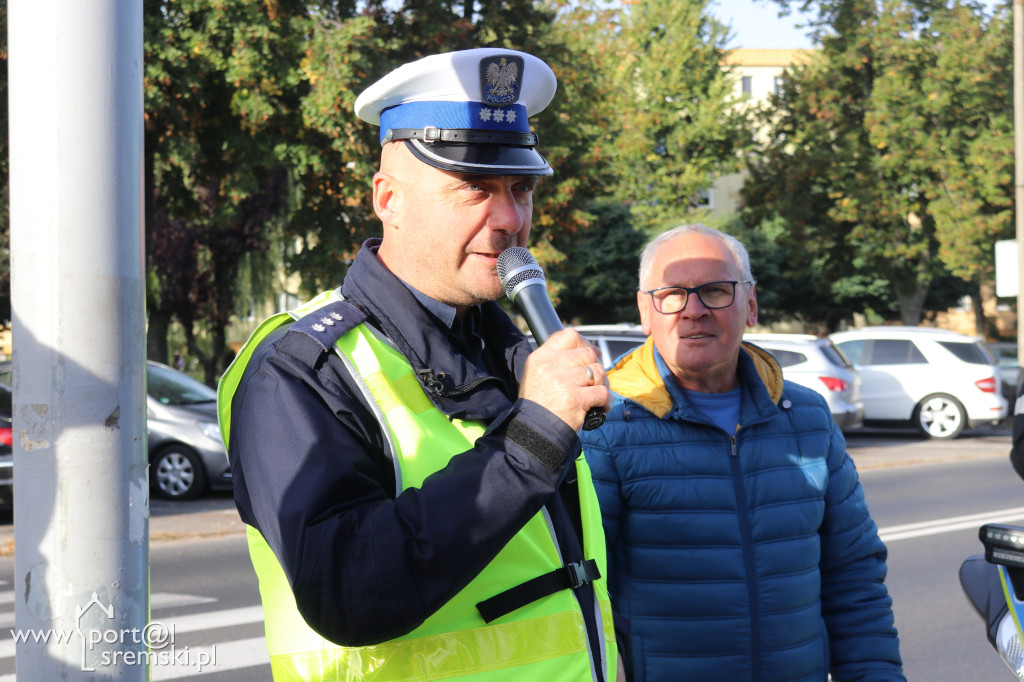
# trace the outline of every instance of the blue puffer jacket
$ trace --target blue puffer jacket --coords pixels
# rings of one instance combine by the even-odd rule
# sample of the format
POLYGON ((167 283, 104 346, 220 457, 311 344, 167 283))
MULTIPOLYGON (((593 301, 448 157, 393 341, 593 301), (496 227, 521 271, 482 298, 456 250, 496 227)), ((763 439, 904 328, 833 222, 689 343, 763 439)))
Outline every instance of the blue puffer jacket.
POLYGON ((597 486, 609 549, 609 582, 626 669, 631 681, 824 681, 831 671, 834 680, 904 680, 890 600, 885 584, 886 550, 871 519, 852 459, 823 399, 811 390, 783 381, 780 368, 768 354, 746 343, 740 354, 741 417, 735 434, 723 432, 690 405, 650 340, 623 360, 608 375, 618 399, 602 428, 584 433, 584 446, 597 486))

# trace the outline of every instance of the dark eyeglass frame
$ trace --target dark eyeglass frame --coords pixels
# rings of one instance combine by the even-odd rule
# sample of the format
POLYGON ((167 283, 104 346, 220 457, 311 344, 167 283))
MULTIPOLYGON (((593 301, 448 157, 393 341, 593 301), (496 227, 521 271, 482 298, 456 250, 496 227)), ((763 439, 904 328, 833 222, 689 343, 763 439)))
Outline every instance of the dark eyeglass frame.
POLYGON ((684 311, 689 302, 691 294, 695 294, 703 306, 709 309, 721 309, 729 307, 735 302, 736 292, 736 286, 739 284, 752 284, 753 280, 730 280, 726 281, 715 281, 709 282, 693 287, 685 287, 679 286, 663 287, 650 290, 639 290, 643 293, 647 293, 651 298, 653 307, 658 313, 668 315, 675 314, 684 311), (708 304, 701 295, 700 290, 706 287, 716 285, 723 285, 728 284, 732 285, 732 296, 727 304, 714 306, 708 304), (686 293, 686 297, 681 307, 677 310, 669 312, 665 312, 661 310, 660 303, 655 297, 655 293, 667 290, 681 290, 686 293))

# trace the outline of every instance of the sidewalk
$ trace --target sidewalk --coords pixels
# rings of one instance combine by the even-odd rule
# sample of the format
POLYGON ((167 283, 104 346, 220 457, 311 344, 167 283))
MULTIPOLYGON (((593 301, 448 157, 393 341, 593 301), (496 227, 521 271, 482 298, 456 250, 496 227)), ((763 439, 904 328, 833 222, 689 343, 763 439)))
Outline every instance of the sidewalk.
MULTIPOLYGON (((150 543, 193 538, 211 537, 245 533, 245 527, 236 510, 230 493, 217 492, 198 500, 180 502, 152 499, 150 503, 150 543)), ((14 544, 14 527, 11 510, 0 513, 0 556, 12 556, 14 544)))
POLYGON ((150 542, 157 542, 187 538, 219 536, 244 533, 246 528, 239 516, 230 493, 215 493, 200 500, 185 502, 174 502, 156 499, 151 500, 150 513, 150 542))
POLYGON ((864 429, 846 435, 847 450, 860 471, 876 468, 973 460, 987 458, 1005 458, 1009 472, 1013 473, 1009 460, 1012 432, 1012 422, 1006 421, 994 426, 987 426, 968 431, 956 439, 950 441, 925 439, 908 430, 882 429, 864 429))

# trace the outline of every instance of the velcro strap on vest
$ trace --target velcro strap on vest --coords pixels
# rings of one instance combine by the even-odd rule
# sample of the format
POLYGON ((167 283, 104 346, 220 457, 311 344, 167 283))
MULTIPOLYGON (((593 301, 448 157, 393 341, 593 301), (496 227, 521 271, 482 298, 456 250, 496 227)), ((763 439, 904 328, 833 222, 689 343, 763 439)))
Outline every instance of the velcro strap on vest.
POLYGON ((601 577, 596 561, 592 559, 569 564, 527 581, 477 604, 477 607, 486 624, 530 603, 565 589, 576 589, 601 577))

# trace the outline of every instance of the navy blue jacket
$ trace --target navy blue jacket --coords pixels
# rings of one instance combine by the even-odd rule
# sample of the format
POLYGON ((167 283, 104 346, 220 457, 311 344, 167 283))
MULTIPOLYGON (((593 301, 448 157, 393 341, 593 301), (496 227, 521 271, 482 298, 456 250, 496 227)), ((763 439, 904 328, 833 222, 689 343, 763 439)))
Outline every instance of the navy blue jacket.
POLYGON ((1015 470, 1021 478, 1024 478, 1024 381, 1019 385, 1014 407, 1014 411, 1012 431, 1012 446, 1010 456, 1011 462, 1015 470))
MULTIPOLYGON (((566 468, 580 453, 578 434, 544 407, 518 398, 518 382, 530 345, 495 302, 481 306, 486 374, 454 350, 450 332, 375 256, 378 239, 365 243, 347 274, 342 290, 410 361, 431 401, 449 417, 485 421, 489 428, 471 450, 455 456, 444 469, 428 477, 421 487, 396 494, 393 471, 377 422, 360 400, 339 357, 291 327, 282 328, 259 343, 233 399, 229 449, 236 505, 243 520, 261 531, 289 577, 300 613, 314 630, 336 643, 352 647, 383 642, 412 631, 476 576, 530 517, 547 507, 566 563, 585 559, 564 499, 571 500, 574 481, 562 481, 566 468)), ((589 585, 576 591, 590 624, 593 651, 600 651, 593 615, 593 589, 589 585)))
POLYGON ((904 680, 890 600, 885 585, 886 549, 869 514, 853 462, 820 394, 783 380, 777 364, 757 348, 740 353, 741 414, 736 432, 722 431, 692 406, 649 340, 608 374, 618 398, 603 427, 583 435, 585 453, 595 479, 609 550, 609 584, 620 648, 631 681, 718 682, 722 680, 812 682, 861 680, 904 680))

